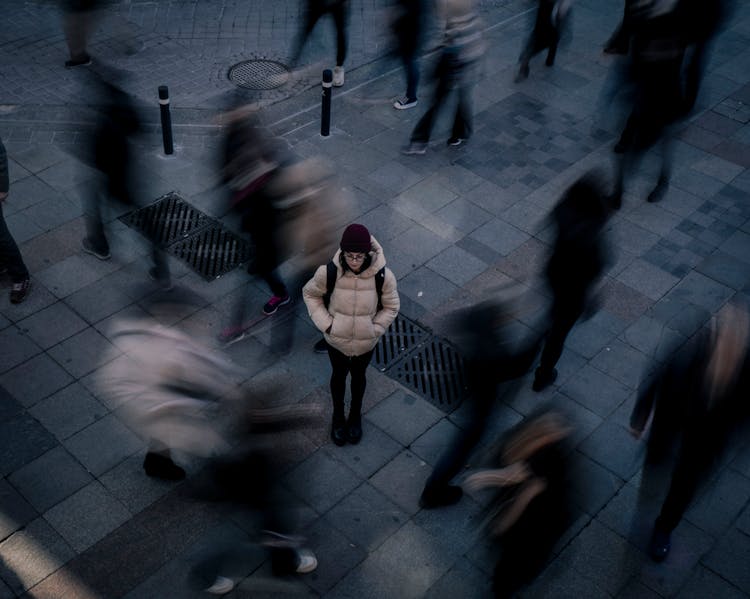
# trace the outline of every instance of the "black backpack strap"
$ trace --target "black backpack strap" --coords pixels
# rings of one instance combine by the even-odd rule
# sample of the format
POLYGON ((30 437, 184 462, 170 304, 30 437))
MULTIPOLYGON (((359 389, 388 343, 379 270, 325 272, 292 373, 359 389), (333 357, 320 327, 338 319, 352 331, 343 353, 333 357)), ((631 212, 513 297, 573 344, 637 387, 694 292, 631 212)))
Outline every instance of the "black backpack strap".
POLYGON ((332 259, 326 266, 327 270, 326 272, 327 276, 326 281, 326 292, 323 296, 323 301, 326 308, 328 307, 333 290, 335 286, 337 275, 337 268, 332 259))
POLYGON ((375 283, 378 300, 377 306, 378 312, 383 308, 382 301, 382 292, 384 283, 385 275, 385 265, 375 275, 375 283))

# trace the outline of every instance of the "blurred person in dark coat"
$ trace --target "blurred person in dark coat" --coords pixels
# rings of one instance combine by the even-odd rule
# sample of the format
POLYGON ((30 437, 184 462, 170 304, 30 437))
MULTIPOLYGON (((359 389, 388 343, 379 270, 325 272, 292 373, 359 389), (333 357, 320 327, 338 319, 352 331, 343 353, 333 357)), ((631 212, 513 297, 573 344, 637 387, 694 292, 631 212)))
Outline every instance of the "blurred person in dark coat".
POLYGON ((349 0, 307 0, 304 12, 304 22, 295 39, 291 57, 291 64, 296 65, 300 57, 305 44, 320 18, 327 14, 331 14, 336 30, 336 64, 333 70, 333 86, 343 86, 345 81, 345 73, 344 64, 347 52, 347 30, 350 6, 349 0))
POLYGON ((746 306, 728 303, 711 321, 710 325, 690 340, 643 384, 630 418, 631 433, 639 439, 651 418, 644 474, 665 462, 676 445, 677 453, 667 494, 655 523, 648 549, 653 560, 663 561, 671 548, 671 533, 677 526, 700 486, 711 474, 713 466, 721 455, 733 433, 746 423, 750 414, 750 317, 746 306))
POLYGON ((86 66, 91 64, 91 59, 87 49, 87 43, 96 20, 96 14, 102 0, 61 0, 64 13, 63 24, 70 57, 65 63, 65 67, 70 68, 78 66, 86 66))
POLYGON ((11 279, 10 302, 17 305, 26 298, 31 286, 30 276, 19 249, 6 224, 2 209, 3 203, 9 195, 9 169, 6 150, 0 138, 0 274, 7 272, 11 279))
POLYGON ((425 154, 435 120, 439 111, 446 103, 453 91, 457 93, 458 99, 453 120, 451 135, 447 142, 449 146, 460 146, 470 138, 472 133, 472 89, 478 77, 479 63, 484 51, 481 26, 476 0, 441 0, 438 4, 438 18, 445 23, 441 53, 434 76, 435 88, 431 105, 418 122, 412 132, 409 145, 402 149, 404 155, 421 155, 425 154))
POLYGON ((481 470, 467 477, 465 484, 470 490, 492 489, 496 492, 486 507, 485 528, 490 539, 496 543, 499 556, 493 575, 493 591, 496 598, 513 597, 522 586, 532 581, 545 565, 555 545, 572 521, 572 475, 569 460, 571 427, 562 413, 546 408, 530 415, 500 440, 489 452, 488 469, 481 470))
POLYGON ((561 355, 566 337, 580 317, 595 310, 595 302, 591 295, 592 289, 602 274, 608 261, 608 253, 603 230, 611 212, 604 186, 599 176, 590 173, 575 181, 552 211, 551 218, 556 230, 551 254, 545 269, 546 280, 552 293, 552 304, 549 315, 549 323, 539 366, 536 370, 533 386, 534 391, 541 391, 557 379, 555 366, 561 355))
POLYGON ((456 435, 449 448, 440 458, 425 485, 420 498, 420 506, 424 508, 434 508, 453 504, 459 501, 463 493, 461 487, 450 483, 466 464, 470 455, 479 442, 491 418, 500 384, 522 376, 529 370, 538 351, 540 338, 525 339, 518 343, 510 339, 508 329, 513 320, 514 311, 510 303, 491 300, 455 313, 452 317, 453 338, 457 340, 465 361, 465 372, 468 394, 465 399, 468 409, 468 422, 456 435))
POLYGON ((424 32, 426 16, 426 0, 394 0, 392 8, 393 13, 391 25, 396 44, 396 50, 403 64, 406 76, 406 92, 404 96, 393 103, 395 109, 402 110, 411 108, 417 105, 417 90, 420 76, 419 59, 418 55, 421 48, 424 32))
POLYGON ((625 178, 635 171, 639 161, 647 151, 658 144, 661 155, 661 168, 657 183, 647 197, 648 202, 657 202, 662 199, 668 188, 672 163, 672 125, 684 111, 684 98, 681 79, 683 61, 686 45, 683 20, 674 0, 655 0, 637 13, 639 17, 631 19, 632 37, 629 70, 630 85, 633 89, 631 110, 624 128, 614 150, 616 154, 615 183, 612 198, 613 208, 621 207, 625 178))
POLYGON ((561 33, 569 13, 571 0, 539 0, 534 28, 519 57, 519 68, 516 78, 516 83, 525 79, 529 76, 529 63, 532 57, 547 49, 547 56, 545 62, 546 66, 553 66, 555 60, 561 33))
MULTIPOLYGON (((97 178, 91 182, 85 204, 86 236, 82 241, 82 250, 101 260, 108 260, 111 256, 109 243, 106 235, 102 213, 103 207, 113 200, 133 208, 139 207, 134 190, 139 174, 134 166, 132 145, 135 137, 141 129, 141 122, 133 100, 115 81, 119 76, 114 74, 111 81, 104 79, 98 81, 96 90, 100 95, 101 105, 97 124, 89 142, 88 154, 83 158, 99 172, 97 178)), ((153 235, 150 240, 153 265, 149 270, 149 276, 164 289, 171 289, 171 278, 167 258, 153 235)))

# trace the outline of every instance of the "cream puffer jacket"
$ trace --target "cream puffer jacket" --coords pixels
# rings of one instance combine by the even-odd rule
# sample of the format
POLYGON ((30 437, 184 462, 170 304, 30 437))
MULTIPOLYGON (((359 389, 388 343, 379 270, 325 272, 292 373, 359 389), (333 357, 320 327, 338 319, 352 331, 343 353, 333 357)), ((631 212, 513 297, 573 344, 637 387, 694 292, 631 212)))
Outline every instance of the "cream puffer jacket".
POLYGON ((348 356, 358 356, 372 350, 398 314, 400 304, 395 277, 391 270, 386 268, 381 297, 382 309, 377 309, 378 300, 375 282, 375 275, 386 263, 382 248, 372 236, 371 265, 358 275, 349 270, 343 271, 340 261, 341 249, 334 254, 333 261, 337 268, 337 279, 327 309, 322 298, 326 294, 327 266, 323 265, 318 268, 313 277, 303 288, 303 297, 310 316, 317 328, 325 334, 325 339, 330 345, 348 356), (331 327, 330 333, 325 332, 331 327))

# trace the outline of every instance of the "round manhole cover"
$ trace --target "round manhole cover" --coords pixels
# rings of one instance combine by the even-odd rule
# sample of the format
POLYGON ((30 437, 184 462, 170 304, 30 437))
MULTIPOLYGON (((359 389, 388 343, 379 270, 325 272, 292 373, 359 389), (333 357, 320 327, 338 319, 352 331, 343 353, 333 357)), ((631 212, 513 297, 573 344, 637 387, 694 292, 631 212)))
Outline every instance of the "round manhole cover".
POLYGON ((277 88, 286 83, 289 79, 290 74, 288 68, 280 62, 264 59, 255 59, 241 62, 231 67, 228 74, 230 81, 243 88, 255 90, 269 90, 277 88))

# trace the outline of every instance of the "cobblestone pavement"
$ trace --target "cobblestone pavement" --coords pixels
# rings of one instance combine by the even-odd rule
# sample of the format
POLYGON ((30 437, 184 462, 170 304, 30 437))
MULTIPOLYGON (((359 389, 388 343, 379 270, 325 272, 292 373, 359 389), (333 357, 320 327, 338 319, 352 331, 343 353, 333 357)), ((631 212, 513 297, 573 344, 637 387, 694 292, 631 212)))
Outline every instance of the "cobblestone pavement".
MULTIPOLYGON (((321 22, 302 60, 313 65, 270 92, 240 92, 226 79, 229 66, 244 59, 269 58, 285 64, 300 15, 297 1, 106 1, 91 44, 92 68, 65 70, 66 48, 56 1, 5 1, 0 43, 0 133, 10 157, 11 191, 2 211, 32 274, 33 290, 23 305, 10 305, 4 278, 0 309, 0 597, 174 599, 204 596, 189 585, 187 573, 198 557, 219 542, 250 540, 254 522, 193 498, 189 482, 175 485, 149 480, 141 469, 145 443, 122 423, 121 410, 95 384, 103 355, 118 355, 110 327, 119 315, 149 315, 214 341, 239 293, 260 310, 267 291, 239 269, 209 283, 173 258, 176 288, 169 296, 148 281, 144 242, 111 214, 113 260, 102 263, 79 251, 83 227, 81 200, 94 173, 77 158, 97 109, 86 91, 95 73, 114 67, 127 73, 127 89, 138 99, 148 126, 139 146, 140 196, 147 203, 172 190, 212 217, 225 212, 214 166, 221 109, 238 97, 258 103, 262 118, 298 155, 328 158, 354 204, 355 219, 368 225, 382 244, 399 282, 403 314, 439 335, 447 335, 441 316, 514 281, 524 289, 527 309, 518 319, 521 330, 537 329, 547 298, 539 273, 550 242, 549 209, 572 180, 592 167, 611 170, 611 148, 621 125, 606 96, 615 59, 600 52, 621 13, 620 1, 581 0, 575 4, 571 34, 551 70, 534 60, 528 81, 513 84, 515 63, 534 11, 529 0, 484 0, 482 10, 489 48, 475 95, 475 134, 466 146, 447 149, 448 123, 440 119, 426 156, 408 157, 398 153, 422 110, 394 111, 390 102, 402 92, 404 75, 387 53, 385 1, 353 0, 346 86, 334 92, 332 136, 319 136, 319 72, 333 55, 331 24, 321 22), (174 157, 162 156, 155 89, 164 83, 170 87, 176 150, 174 157)), ((643 199, 657 177, 656 161, 648 156, 626 188, 623 206, 609 226, 617 259, 601 282, 602 310, 575 328, 567 342, 556 385, 540 394, 531 393, 529 380, 499 401, 489 436, 505 431, 546 399, 568 412, 576 426, 577 517, 542 574, 523 597, 741 597, 750 595, 750 445, 738 441, 675 532, 672 553, 664 564, 654 565, 643 552, 659 498, 637 511, 643 446, 630 438, 626 423, 640 378, 730 299, 750 297, 750 8, 741 2, 716 43, 695 113, 678 127, 673 181, 663 202, 648 205, 643 199)), ((300 501, 299 526, 320 559, 318 571, 294 580, 274 580, 263 554, 249 545, 231 572, 239 584, 229 597, 444 598, 487 596, 494 558, 477 531, 484 497, 472 494, 448 510, 420 511, 417 498, 431 467, 465 417, 461 408, 449 415, 374 367, 368 373, 364 438, 359 446, 334 447, 328 440, 328 359, 309 350, 317 336, 300 301, 286 310, 299 332, 290 351, 278 353, 265 323, 226 352, 247 370, 248 389, 284 380, 287 401, 317 403, 325 409, 318 425, 300 435, 282 473, 284 492, 300 501)), ((199 475, 201 463, 186 461, 190 475, 199 475)), ((420 98, 429 97, 426 75, 420 98)))

